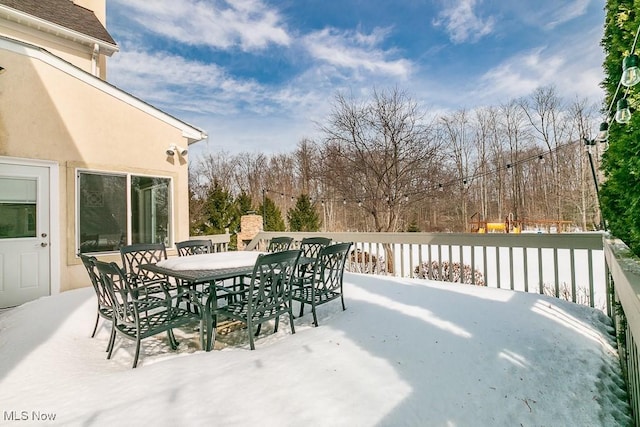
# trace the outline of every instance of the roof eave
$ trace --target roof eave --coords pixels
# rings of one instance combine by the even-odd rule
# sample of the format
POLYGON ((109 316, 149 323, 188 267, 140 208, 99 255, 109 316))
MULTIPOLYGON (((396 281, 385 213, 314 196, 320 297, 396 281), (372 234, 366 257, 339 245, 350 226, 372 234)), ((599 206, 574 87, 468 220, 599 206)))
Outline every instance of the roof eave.
POLYGON ((208 137, 207 133, 203 130, 179 119, 124 91, 109 83, 81 69, 40 47, 34 46, 27 43, 5 37, 0 36, 0 48, 27 56, 39 60, 52 66, 69 75, 95 87, 100 90, 129 105, 142 111, 180 130, 183 137, 187 139, 188 144, 200 141, 208 137))
POLYGON ((24 23, 28 26, 39 29, 43 31, 55 34, 68 39, 76 41, 93 49, 93 45, 98 45, 101 53, 110 56, 119 51, 117 44, 110 43, 105 41, 82 33, 48 21, 6 6, 0 4, 0 16, 4 15, 8 19, 24 23))

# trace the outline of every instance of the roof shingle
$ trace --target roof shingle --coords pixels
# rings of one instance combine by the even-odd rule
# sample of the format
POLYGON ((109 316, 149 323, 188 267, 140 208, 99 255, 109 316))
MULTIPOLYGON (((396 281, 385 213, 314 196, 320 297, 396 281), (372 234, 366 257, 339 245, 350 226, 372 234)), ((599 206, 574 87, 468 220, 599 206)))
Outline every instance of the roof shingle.
POLYGON ((116 45, 114 40, 92 11, 75 4, 70 0, 0 0, 0 4, 33 16, 78 32, 111 44, 116 45))

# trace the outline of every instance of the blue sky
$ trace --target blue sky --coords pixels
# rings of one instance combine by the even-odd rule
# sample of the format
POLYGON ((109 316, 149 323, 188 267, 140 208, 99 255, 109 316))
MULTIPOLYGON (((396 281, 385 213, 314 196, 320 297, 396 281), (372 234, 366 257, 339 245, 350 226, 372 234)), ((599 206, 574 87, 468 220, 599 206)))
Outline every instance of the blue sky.
POLYGON ((325 120, 336 92, 365 98, 372 90, 399 87, 433 114, 460 109, 499 104, 531 93, 536 87, 553 84, 564 99, 586 98, 598 104, 604 95, 601 89, 603 52, 600 45, 604 19, 604 1, 588 0, 271 0, 107 0, 107 27, 121 48, 108 62, 108 81, 186 122, 208 131, 209 139, 191 146, 190 157, 220 150, 231 152, 291 153, 302 138, 318 138, 317 123, 325 120))

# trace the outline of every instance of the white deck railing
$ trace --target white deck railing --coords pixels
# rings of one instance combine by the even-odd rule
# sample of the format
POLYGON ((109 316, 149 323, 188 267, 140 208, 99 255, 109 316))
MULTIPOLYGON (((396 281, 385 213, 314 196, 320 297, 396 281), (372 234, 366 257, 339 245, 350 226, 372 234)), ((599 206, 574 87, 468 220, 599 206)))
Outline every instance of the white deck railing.
POLYGON ((231 236, 228 232, 223 234, 208 235, 196 236, 192 236, 189 238, 193 240, 196 239, 210 239, 213 244, 214 252, 224 252, 228 251, 230 239, 231 236))
POLYGON ((291 236, 298 243, 303 237, 322 236, 330 237, 335 242, 353 242, 354 246, 348 267, 349 271, 408 277, 418 277, 461 282, 551 295, 608 311, 607 303, 603 246, 603 235, 599 233, 535 234, 415 233, 309 233, 261 232, 247 245, 247 250, 264 248, 272 237, 284 235, 291 236))
POLYGON ((613 319, 618 341, 618 351, 621 361, 621 365, 627 381, 627 388, 634 418, 634 425, 640 426, 640 355, 637 344, 640 337, 640 263, 637 257, 633 256, 627 246, 619 240, 613 240, 605 239, 604 245, 606 264, 608 271, 608 294, 610 299, 608 315, 613 319))

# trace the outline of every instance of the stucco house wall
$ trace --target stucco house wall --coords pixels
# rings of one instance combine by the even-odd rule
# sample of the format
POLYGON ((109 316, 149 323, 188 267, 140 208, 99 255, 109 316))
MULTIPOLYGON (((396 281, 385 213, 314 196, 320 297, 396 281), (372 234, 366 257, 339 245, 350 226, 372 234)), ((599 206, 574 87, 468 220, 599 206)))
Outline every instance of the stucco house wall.
MULTIPOLYGON (((76 176, 79 169, 88 169, 93 171, 127 173, 172 178, 172 242, 189 238, 188 183, 188 156, 168 156, 165 151, 172 144, 184 147, 207 136, 203 131, 165 113, 94 76, 82 56, 76 56, 73 65, 68 63, 61 51, 52 52, 11 37, 13 30, 5 28, 0 32, 0 66, 5 70, 0 76, 0 156, 7 158, 44 160, 58 163, 59 185, 57 211, 51 213, 51 222, 55 221, 59 230, 58 254, 59 265, 51 271, 59 270, 59 277, 55 278, 61 291, 90 285, 87 275, 77 255, 76 192, 76 176)), ((119 261, 119 253, 101 255, 99 259, 119 261)), ((86 4, 96 3, 103 4, 103 0, 84 0, 86 4)))

